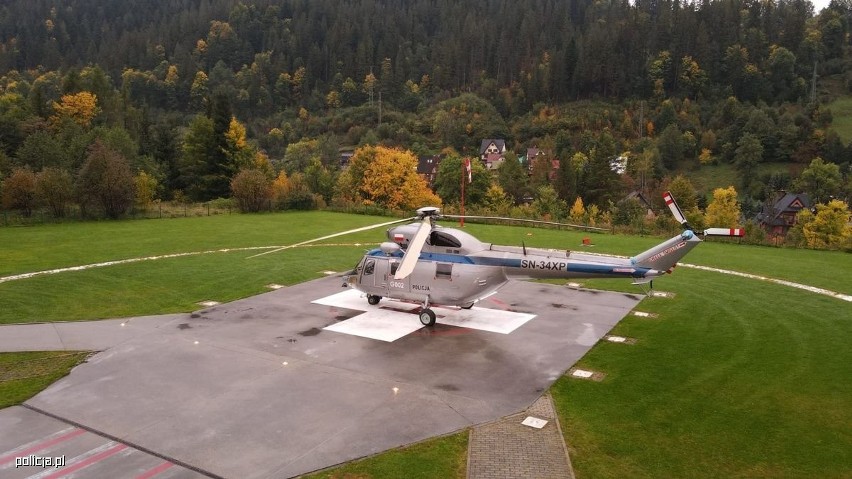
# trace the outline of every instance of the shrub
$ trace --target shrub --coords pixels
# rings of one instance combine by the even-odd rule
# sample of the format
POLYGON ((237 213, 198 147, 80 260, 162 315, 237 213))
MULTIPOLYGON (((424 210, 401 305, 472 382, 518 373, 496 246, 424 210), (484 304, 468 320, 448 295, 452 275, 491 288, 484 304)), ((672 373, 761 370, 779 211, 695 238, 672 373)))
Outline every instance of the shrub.
POLYGON ((127 159, 116 151, 104 145, 98 140, 90 147, 87 159, 80 171, 78 176, 77 187, 78 194, 82 207, 94 203, 101 207, 106 216, 113 219, 120 217, 130 208, 134 200, 134 178, 127 159))
POLYGON ((2 199, 3 207, 9 209, 19 209, 25 217, 31 216, 33 207, 35 206, 37 197, 36 184, 36 175, 27 167, 14 169, 8 178, 5 179, 2 184, 2 199))
POLYGON ((47 167, 36 175, 36 189, 40 200, 50 208, 52 215, 56 218, 64 217, 66 212, 67 206, 73 197, 73 182, 71 174, 67 170, 51 167, 47 167))
POLYGON ((259 170, 251 169, 246 169, 239 172, 231 181, 231 191, 239 209, 243 212, 258 212, 269 203, 272 197, 272 188, 271 184, 264 173, 259 170))

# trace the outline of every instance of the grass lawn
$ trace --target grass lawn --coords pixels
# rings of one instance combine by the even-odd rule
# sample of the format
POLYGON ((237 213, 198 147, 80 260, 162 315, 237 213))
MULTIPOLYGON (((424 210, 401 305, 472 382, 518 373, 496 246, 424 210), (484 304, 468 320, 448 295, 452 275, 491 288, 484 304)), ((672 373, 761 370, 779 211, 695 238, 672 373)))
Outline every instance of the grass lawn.
MULTIPOLYGON (((656 289, 675 292, 675 299, 645 299, 637 309, 658 313, 659 319, 625 318, 612 333, 638 339, 635 345, 599 343, 581 361, 580 366, 607 373, 602 383, 562 377, 551 389, 578 477, 850 477, 852 455, 852 351, 852 308, 847 302, 770 283, 678 267, 674 274, 655 281, 656 289)), ((227 301, 264 291, 267 283, 292 284, 321 276, 324 270, 342 271, 352 267, 364 250, 383 240, 383 229, 327 241, 331 243, 366 243, 361 245, 296 248, 248 260, 253 252, 216 253, 127 264, 0 283, 0 323, 48 320, 73 320, 194 310, 200 300, 227 301)), ((187 252, 229 247, 282 245, 389 219, 328 213, 288 213, 119 222, 79 223, 21 228, 0 228, 0 276, 154 254, 187 252)), ((707 241, 685 258, 686 262, 781 278, 852 294, 852 254, 749 246, 707 241)), ((461 433, 352 463, 316 477, 463 477, 467 434, 461 433)), ((660 242, 662 238, 621 236, 467 223, 466 230, 491 243, 580 250, 583 236, 592 238, 594 252, 633 255, 660 242)), ((638 291, 625 280, 583 281, 589 287, 638 291)))
MULTIPOLYGON (((389 218, 352 215, 327 212, 294 212, 282 214, 228 215, 167 219, 63 223, 26 227, 0 227, 0 276, 145 256, 200 251, 225 248, 282 245, 295 243, 330 233, 389 220, 389 218)), ((355 241, 360 238, 375 241, 381 229, 365 235, 345 237, 345 241, 355 241)))
POLYGON ((461 479, 466 476, 466 464, 469 432, 465 431, 456 434, 426 441, 404 448, 388 451, 379 455, 357 461, 326 471, 304 477, 311 479, 395 478, 420 479, 454 478, 461 479))
POLYGON ((57 380, 69 373, 72 368, 84 360, 89 353, 85 352, 61 352, 26 352, 0 353, 0 408, 18 404, 30 398, 57 380))
MULTIPOLYGON (((117 265, 0 283, 0 324, 43 321, 84 320, 198 310, 197 302, 206 300, 229 301, 266 291, 268 283, 293 284, 323 276, 323 271, 345 271, 351 269, 365 250, 383 241, 384 228, 325 241, 334 244, 346 243, 352 246, 316 246, 295 248, 251 259, 256 251, 230 251, 117 265)), ((221 248, 252 247, 291 244, 346 229, 388 221, 384 218, 320 212, 218 216, 197 218, 65 224, 0 229, 0 243, 10 246, 0 251, 0 274, 7 275, 152 255, 206 251, 221 248)), ((686 262, 755 273, 809 284, 850 294, 852 287, 847 276, 823 274, 835 266, 852 270, 852 254, 758 247, 707 242, 686 257, 686 262)), ((595 252, 633 255, 660 242, 662 238, 613 235, 467 223, 467 231, 493 243, 565 249, 581 249, 582 238, 590 235, 595 246, 587 249, 595 252)), ((625 281, 605 281, 616 287, 625 281)))
POLYGON ((852 141, 852 96, 845 96, 834 101, 826 106, 831 110, 832 116, 832 123, 830 129, 836 132, 845 145, 852 141))
POLYGON ((852 350, 847 343, 852 334, 852 306, 842 301, 747 279, 723 277, 692 270, 679 270, 676 278, 666 278, 657 288, 678 294, 674 299, 644 299, 637 309, 658 313, 658 320, 627 316, 612 333, 638 339, 635 345, 600 342, 581 361, 578 366, 608 374, 600 384, 563 377, 551 388, 578 478, 655 477, 849 477, 852 451, 852 350))

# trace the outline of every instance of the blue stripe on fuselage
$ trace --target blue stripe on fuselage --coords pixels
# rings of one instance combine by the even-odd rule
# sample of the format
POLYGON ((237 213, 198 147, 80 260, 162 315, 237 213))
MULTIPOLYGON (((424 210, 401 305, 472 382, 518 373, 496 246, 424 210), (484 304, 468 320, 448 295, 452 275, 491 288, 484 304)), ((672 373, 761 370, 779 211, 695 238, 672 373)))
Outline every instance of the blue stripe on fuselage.
MULTIPOLYGON (((522 268, 522 258, 502 258, 486 256, 473 256, 439 253, 421 253, 419 260, 440 262, 444 263, 467 264, 482 266, 502 267, 535 270, 548 269, 534 267, 522 268)), ((614 271, 618 269, 632 268, 627 266, 595 264, 573 263, 566 261, 565 269, 562 271, 589 274, 600 274, 640 278, 644 276, 650 269, 632 266, 633 272, 625 271, 614 271)), ((379 248, 369 251, 368 256, 386 256, 379 248)), ((393 253, 393 257, 402 257, 402 251, 393 253)))
POLYGON ((421 253, 419 260, 436 261, 446 263, 469 264, 476 264, 472 257, 464 255, 433 253, 421 253))

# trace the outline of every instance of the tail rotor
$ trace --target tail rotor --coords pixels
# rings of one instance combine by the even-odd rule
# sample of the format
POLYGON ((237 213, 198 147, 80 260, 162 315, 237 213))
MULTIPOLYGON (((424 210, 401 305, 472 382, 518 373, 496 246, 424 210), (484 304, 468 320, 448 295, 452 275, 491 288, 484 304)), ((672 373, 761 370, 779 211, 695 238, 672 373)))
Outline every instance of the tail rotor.
POLYGON ((682 211, 676 202, 673 196, 670 192, 666 191, 663 196, 665 203, 672 213, 675 219, 688 230, 692 231, 693 229, 688 223, 686 218, 682 211))
POLYGON ((709 228, 702 231, 696 231, 689 225, 685 216, 671 193, 667 191, 663 193, 663 199, 677 221, 687 230, 702 236, 740 237, 744 237, 744 229, 738 228, 709 228))

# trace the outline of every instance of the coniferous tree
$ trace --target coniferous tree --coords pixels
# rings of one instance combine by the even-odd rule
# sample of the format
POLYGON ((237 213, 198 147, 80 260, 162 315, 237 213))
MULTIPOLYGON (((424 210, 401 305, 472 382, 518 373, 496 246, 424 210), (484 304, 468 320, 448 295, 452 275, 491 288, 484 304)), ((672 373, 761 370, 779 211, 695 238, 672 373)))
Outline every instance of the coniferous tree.
POLYGON ((502 188, 513 200, 517 204, 521 203, 529 193, 528 184, 528 177, 526 172, 518 160, 516 155, 510 152, 506 154, 505 159, 502 164, 498 167, 497 172, 498 183, 502 188))
POLYGON ((209 116, 212 123, 212 148, 207 152, 205 178, 205 189, 202 200, 229 196, 231 177, 236 171, 228 154, 228 148, 227 133, 230 127, 232 116, 230 101, 224 93, 220 92, 214 95, 209 116))

